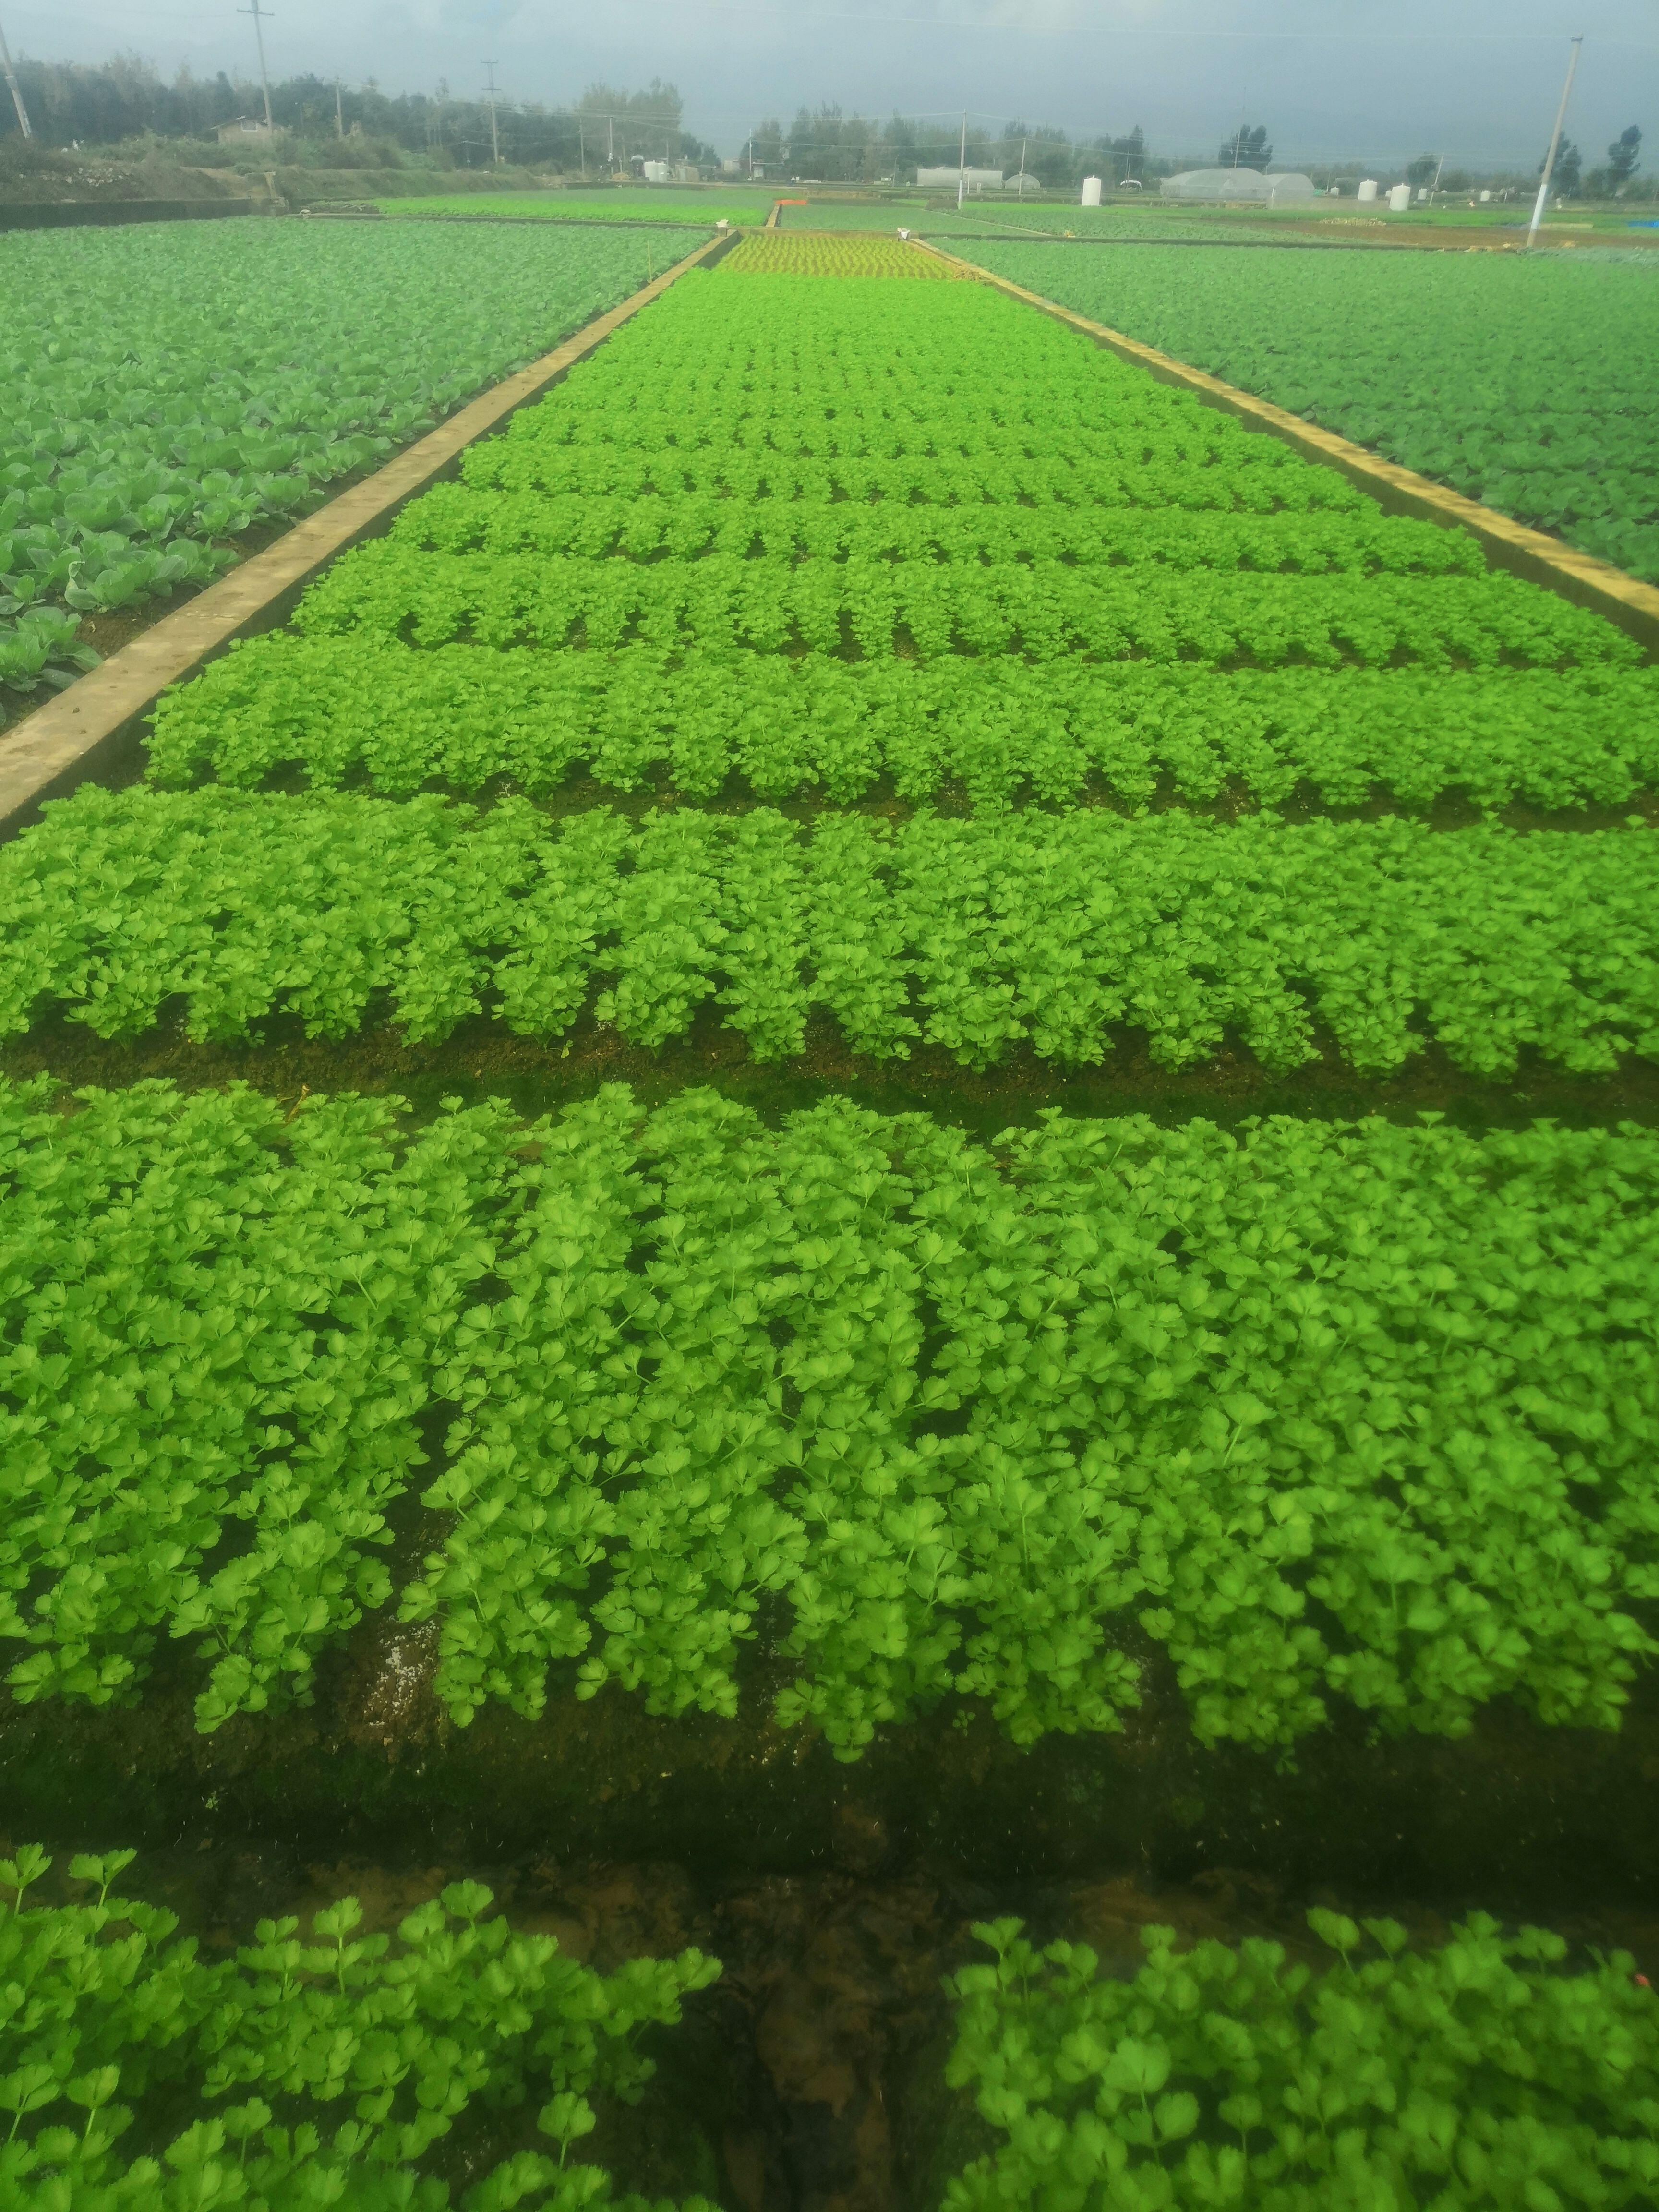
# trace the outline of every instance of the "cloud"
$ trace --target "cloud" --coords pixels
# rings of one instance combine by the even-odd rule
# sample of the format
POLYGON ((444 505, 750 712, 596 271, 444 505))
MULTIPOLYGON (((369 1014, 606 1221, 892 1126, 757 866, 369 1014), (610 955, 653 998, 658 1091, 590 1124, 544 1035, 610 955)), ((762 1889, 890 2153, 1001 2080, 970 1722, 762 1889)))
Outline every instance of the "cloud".
MULTIPOLYGON (((731 152, 758 118, 829 100, 868 112, 993 112, 1091 133, 1143 124, 1157 150, 1174 157, 1211 153, 1247 105, 1287 158, 1401 159, 1443 143, 1453 162, 1534 161, 1553 119, 1566 53, 1559 0, 1399 0, 1386 12, 1359 0, 280 0, 269 40, 273 71, 376 77, 386 91, 428 89, 441 76, 468 93, 483 82, 483 56, 495 55, 512 97, 554 102, 572 99, 592 79, 631 85, 672 76, 685 98, 687 126, 731 152)), ((200 73, 252 67, 251 28, 223 0, 154 0, 139 28, 118 0, 0 0, 12 46, 41 58, 101 60, 137 37, 167 70, 185 58, 200 73)), ((1659 60, 1650 0, 1580 0, 1587 40, 1568 128, 1581 144, 1597 149, 1648 107, 1659 113, 1659 60)))
POLYGON ((506 27, 522 15, 522 0, 441 0, 436 16, 437 26, 442 29, 471 28, 498 31, 506 27))

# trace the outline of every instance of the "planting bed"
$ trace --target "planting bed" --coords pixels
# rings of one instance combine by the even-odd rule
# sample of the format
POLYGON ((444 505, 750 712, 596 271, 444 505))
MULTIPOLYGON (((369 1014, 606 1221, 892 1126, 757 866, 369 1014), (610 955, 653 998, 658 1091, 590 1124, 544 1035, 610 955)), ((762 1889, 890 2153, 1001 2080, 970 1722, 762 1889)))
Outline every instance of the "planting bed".
POLYGON ((1659 261, 1571 264, 1563 258, 1344 254, 1340 256, 1073 252, 1063 245, 1019 245, 984 238, 969 250, 980 265, 1329 428, 1650 581, 1659 581, 1659 422, 1644 360, 1659 322, 1659 261))
POLYGON ((738 2212, 1653 2204, 1659 2021, 1647 1984, 1659 1729, 1659 1328, 1655 668, 1607 621, 1486 565, 1473 538, 1380 511, 1345 481, 897 240, 787 230, 690 274, 309 591, 289 629, 248 641, 161 702, 142 783, 65 799, 0 851, 0 1975, 36 1993, 0 2032, 14 2185, 26 2201, 568 2208, 661 2200, 738 2212))

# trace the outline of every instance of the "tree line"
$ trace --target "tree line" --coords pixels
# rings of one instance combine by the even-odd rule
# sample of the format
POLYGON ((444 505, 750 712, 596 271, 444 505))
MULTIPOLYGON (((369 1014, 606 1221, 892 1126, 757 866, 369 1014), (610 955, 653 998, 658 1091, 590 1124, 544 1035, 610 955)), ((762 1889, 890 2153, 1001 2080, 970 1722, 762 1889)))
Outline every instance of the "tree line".
MULTIPOLYGON (((960 120, 951 116, 871 118, 826 103, 800 106, 787 128, 776 116, 757 123, 741 151, 769 175, 847 184, 912 183, 917 167, 967 166, 1028 175, 1048 191, 1075 191, 1085 175, 1099 175, 1109 188, 1132 179, 1150 184, 1190 162, 1152 155, 1139 126, 1124 135, 1079 136, 1016 119, 994 128, 969 117, 964 150, 960 120)), ((15 70, 34 130, 44 145, 110 145, 151 136, 178 141, 210 141, 219 125, 264 113, 261 86, 245 74, 198 77, 184 68, 169 82, 142 56, 125 52, 101 64, 44 63, 20 55, 15 70)), ((493 161, 490 106, 477 92, 459 96, 443 82, 431 93, 386 94, 374 78, 347 84, 307 73, 271 83, 272 120, 347 167, 383 162, 388 149, 445 167, 487 167, 493 161)), ((672 83, 658 79, 635 91, 597 82, 566 107, 497 98, 494 129, 503 161, 572 174, 603 175, 647 158, 713 164, 715 150, 684 127, 683 99, 672 83)), ((1559 151, 1552 188, 1565 197, 1614 198, 1628 191, 1640 171, 1642 131, 1632 125, 1608 146, 1607 163, 1585 172, 1580 149, 1565 140, 1559 151)), ((1267 170, 1274 153, 1266 125, 1242 125, 1220 145, 1219 165, 1267 170)), ((1426 153, 1405 167, 1407 179, 1461 190, 1474 178, 1426 153)), ((0 100, 0 137, 18 129, 9 101, 0 100)))
MULTIPOLYGON (((15 67, 33 130, 44 145, 111 145, 149 136, 205 142, 219 126, 243 117, 264 119, 264 94, 258 82, 242 74, 199 77, 183 68, 170 82, 139 55, 124 54, 102 64, 44 63, 20 55, 15 67)), ((374 79, 343 83, 308 73, 271 82, 272 122, 302 139, 336 143, 336 155, 345 167, 383 157, 372 141, 445 166, 487 167, 494 161, 489 100, 473 92, 459 97, 442 82, 433 94, 386 94, 374 79)), ((639 158, 712 162, 714 151, 683 126, 684 102, 675 85, 657 80, 641 91, 594 84, 570 107, 496 98, 495 132, 503 161, 599 175, 639 158)), ((0 136, 18 131, 9 100, 0 112, 0 136)))
POLYGON ((844 112, 837 103, 823 103, 815 109, 802 106, 788 128, 776 117, 757 123, 741 149, 744 157, 772 175, 786 175, 826 183, 911 182, 918 167, 965 166, 1030 175, 1048 190, 1073 190, 1085 174, 1098 174, 1109 183, 1166 174, 1173 165, 1151 160, 1139 127, 1123 136, 1073 139, 1062 130, 1015 119, 995 128, 968 117, 964 149, 962 121, 950 116, 877 118, 844 112))

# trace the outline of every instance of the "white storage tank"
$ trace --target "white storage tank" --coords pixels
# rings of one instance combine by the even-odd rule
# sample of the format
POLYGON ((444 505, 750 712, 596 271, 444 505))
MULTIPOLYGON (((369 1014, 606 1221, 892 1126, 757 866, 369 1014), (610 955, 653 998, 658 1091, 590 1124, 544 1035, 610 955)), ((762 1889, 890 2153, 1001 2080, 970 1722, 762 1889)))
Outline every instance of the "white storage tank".
POLYGON ((1377 199, 1379 189, 1377 181, 1374 179, 1364 179, 1358 184, 1356 197, 1359 202, 1373 202, 1377 199))
POLYGON ((1399 184, 1389 188, 1388 196, 1389 210, 1394 213, 1406 212, 1411 205, 1413 188, 1409 184, 1399 184))
POLYGON ((1098 176, 1085 176, 1082 181, 1081 198, 1081 205, 1087 207, 1097 207, 1102 205, 1103 181, 1098 176))

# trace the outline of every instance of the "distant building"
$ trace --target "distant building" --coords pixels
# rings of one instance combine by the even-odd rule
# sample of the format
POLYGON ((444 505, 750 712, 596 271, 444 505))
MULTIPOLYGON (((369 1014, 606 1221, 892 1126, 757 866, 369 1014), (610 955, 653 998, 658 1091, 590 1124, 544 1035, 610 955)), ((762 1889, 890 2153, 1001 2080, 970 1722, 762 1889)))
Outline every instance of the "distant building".
POLYGON ((230 143, 250 138, 269 140, 273 135, 271 129, 262 120, 241 117, 214 127, 214 133, 221 143, 230 143))

